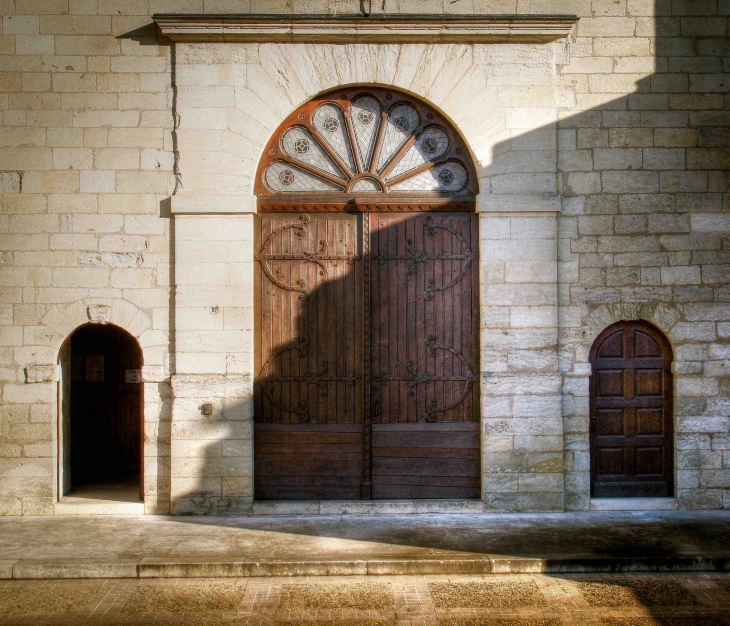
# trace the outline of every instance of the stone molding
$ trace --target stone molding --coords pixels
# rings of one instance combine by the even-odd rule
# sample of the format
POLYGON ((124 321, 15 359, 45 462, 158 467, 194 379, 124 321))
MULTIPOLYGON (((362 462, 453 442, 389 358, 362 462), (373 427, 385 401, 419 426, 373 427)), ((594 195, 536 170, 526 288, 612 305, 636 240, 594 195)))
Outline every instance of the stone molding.
MULTIPOLYGON (((197 215, 212 214, 245 214, 257 212, 257 198, 253 195, 240 195, 234 196, 191 194, 171 195, 171 214, 193 214, 197 215)), ((561 213, 561 196, 557 194, 480 194, 476 196, 477 205, 476 212, 505 213, 546 212, 561 213)))
POLYGON ((163 36, 175 42, 240 42, 263 43, 283 42, 296 43, 459 43, 514 42, 547 42, 567 37, 579 18, 574 15, 401 15, 384 14, 375 16, 349 15, 334 16, 318 15, 238 15, 234 14, 206 15, 155 14, 153 18, 163 36))

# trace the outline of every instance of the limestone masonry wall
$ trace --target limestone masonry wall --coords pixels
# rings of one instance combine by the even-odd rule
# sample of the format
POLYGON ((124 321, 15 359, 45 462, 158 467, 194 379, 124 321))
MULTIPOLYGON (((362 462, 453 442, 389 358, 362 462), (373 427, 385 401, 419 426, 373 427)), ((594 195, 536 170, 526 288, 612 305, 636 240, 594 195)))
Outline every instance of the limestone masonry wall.
POLYGON ((581 18, 567 40, 538 44, 170 44, 156 36, 153 13, 358 13, 360 0, 0 0, 0 476, 0 515, 51 515, 57 498, 57 368, 59 348, 72 331, 86 323, 115 323, 137 337, 144 355, 145 509, 148 513, 249 513, 252 509, 253 178, 266 141, 290 112, 313 96, 340 85, 376 83, 406 90, 438 106, 462 133, 472 151, 480 176, 483 499, 486 511, 587 510, 589 502, 588 352, 595 337, 609 324, 624 319, 648 319, 668 334, 675 356, 676 493, 680 509, 730 509, 730 0, 376 0, 371 10, 392 13, 574 13, 581 18), (195 214, 208 205, 232 214, 195 214), (213 416, 200 413, 202 402, 213 402, 213 416))

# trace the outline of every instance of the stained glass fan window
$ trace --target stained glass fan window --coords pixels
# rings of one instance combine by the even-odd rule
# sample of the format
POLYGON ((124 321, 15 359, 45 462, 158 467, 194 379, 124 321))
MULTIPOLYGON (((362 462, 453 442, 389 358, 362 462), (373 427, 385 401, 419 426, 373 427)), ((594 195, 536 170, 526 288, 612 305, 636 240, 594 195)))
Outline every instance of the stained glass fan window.
POLYGON ((308 195, 337 194, 340 203, 344 196, 388 196, 395 202, 408 201, 408 197, 435 196, 445 198, 453 197, 465 201, 476 195, 476 174, 463 142, 453 127, 436 111, 427 105, 398 92, 380 89, 356 89, 322 96, 308 103, 288 117, 269 142, 257 176, 256 193, 260 197, 290 194, 308 195))

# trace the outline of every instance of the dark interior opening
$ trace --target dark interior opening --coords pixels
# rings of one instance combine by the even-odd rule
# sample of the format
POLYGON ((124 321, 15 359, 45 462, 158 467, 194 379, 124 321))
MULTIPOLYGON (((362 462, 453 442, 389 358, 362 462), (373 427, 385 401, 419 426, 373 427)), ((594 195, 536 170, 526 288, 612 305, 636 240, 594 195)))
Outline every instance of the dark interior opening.
POLYGON ((142 387, 141 380, 142 354, 136 340, 123 329, 110 325, 90 325, 77 330, 71 338, 70 353, 70 450, 71 490, 76 491, 80 488, 96 485, 112 488, 130 488, 140 492, 142 469, 142 387))

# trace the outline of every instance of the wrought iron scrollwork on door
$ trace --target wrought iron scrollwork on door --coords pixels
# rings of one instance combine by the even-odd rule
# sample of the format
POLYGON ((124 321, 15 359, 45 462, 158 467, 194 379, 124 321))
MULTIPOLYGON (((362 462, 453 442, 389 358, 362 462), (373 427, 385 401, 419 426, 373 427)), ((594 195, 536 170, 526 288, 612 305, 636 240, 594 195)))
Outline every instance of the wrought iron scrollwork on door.
POLYGON ((464 237, 456 230, 449 226, 433 222, 433 218, 429 215, 424 220, 424 227, 426 236, 433 238, 437 229, 447 232, 454 236, 464 250, 460 253, 430 253, 424 250, 415 250, 411 239, 406 239, 406 246, 407 254, 399 255, 373 255, 372 260, 382 264, 388 261, 407 261, 407 275, 412 277, 414 266, 419 263, 424 263, 430 261, 458 260, 463 262, 460 272, 450 282, 437 286, 434 279, 429 279, 423 294, 426 300, 432 300, 435 292, 444 291, 452 287, 462 280, 469 270, 470 266, 478 257, 477 252, 472 250, 464 237))
POLYGON ((328 376, 329 364, 327 360, 322 360, 315 371, 310 370, 298 375, 272 375, 275 360, 287 352, 296 352, 300 359, 308 358, 309 340, 303 340, 296 344, 285 346, 274 351, 264 364, 258 377, 261 382, 261 391, 272 404, 283 411, 296 414, 300 423, 310 422, 310 415, 307 401, 298 399, 294 405, 287 404, 277 398, 269 386, 278 383, 301 383, 318 386, 320 390, 320 397, 327 397, 329 393, 328 384, 332 382, 345 382, 353 386, 362 379, 359 375, 333 376, 328 376))
POLYGON ((360 256, 353 252, 349 252, 345 254, 333 254, 328 252, 327 241, 323 239, 318 242, 318 249, 313 252, 302 250, 300 254, 289 253, 285 254, 273 254, 271 249, 274 239, 286 231, 292 230, 297 238, 304 242, 310 220, 307 215, 301 215, 298 223, 287 224, 273 230, 263 243, 259 252, 254 258, 260 262, 262 271, 270 281, 282 289, 289 291, 300 292, 299 299, 304 301, 309 297, 310 292, 305 281, 299 277, 294 284, 288 284, 276 276, 269 264, 270 261, 299 261, 305 264, 312 263, 319 267, 319 275, 326 280, 328 272, 325 261, 344 261, 351 264, 360 259, 360 256))
POLYGON ((408 395, 412 398, 415 394, 415 388, 422 383, 437 382, 461 382, 466 384, 454 401, 443 406, 439 406, 436 400, 432 398, 425 415, 426 422, 435 422, 438 418, 438 414, 445 413, 461 404, 468 396, 471 391, 474 382, 478 380, 466 358, 451 346, 436 343, 436 337, 430 336, 426 342, 430 356, 436 356, 436 350, 443 350, 451 353, 461 362, 463 374, 459 374, 440 376, 433 375, 417 371, 414 362, 410 361, 406 363, 407 375, 397 376, 392 376, 387 373, 382 373, 373 379, 383 387, 392 381, 408 381, 408 395))

